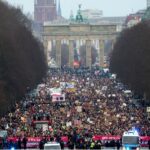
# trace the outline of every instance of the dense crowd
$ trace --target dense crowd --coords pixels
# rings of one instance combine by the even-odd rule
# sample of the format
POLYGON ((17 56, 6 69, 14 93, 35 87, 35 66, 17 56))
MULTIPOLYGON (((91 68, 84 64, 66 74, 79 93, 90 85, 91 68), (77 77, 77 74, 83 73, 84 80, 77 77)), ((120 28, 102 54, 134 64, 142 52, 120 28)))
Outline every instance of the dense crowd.
POLYGON ((50 69, 46 77, 43 81, 42 86, 38 86, 37 89, 27 94, 20 102, 16 103, 15 110, 2 117, 0 121, 0 128, 8 131, 8 136, 23 137, 23 136, 30 137, 47 137, 45 136, 55 137, 58 141, 60 136, 68 136, 70 142, 76 143, 78 139, 83 139, 83 141, 87 140, 93 137, 93 135, 122 135, 124 131, 127 131, 133 127, 134 127, 139 131, 140 135, 150 135, 150 123, 147 117, 146 108, 140 103, 136 101, 138 100, 133 100, 132 93, 127 93, 124 91, 128 90, 110 74, 108 70, 94 68, 90 70, 89 68, 75 69, 64 68, 62 69, 50 69), (64 101, 53 102, 52 97, 50 92, 50 88, 59 88, 61 82, 66 83, 74 83, 74 88, 69 90, 65 87, 63 87, 61 93, 66 95, 64 101), (37 122, 48 121, 48 128, 43 130, 43 128, 37 127, 35 122, 37 122))

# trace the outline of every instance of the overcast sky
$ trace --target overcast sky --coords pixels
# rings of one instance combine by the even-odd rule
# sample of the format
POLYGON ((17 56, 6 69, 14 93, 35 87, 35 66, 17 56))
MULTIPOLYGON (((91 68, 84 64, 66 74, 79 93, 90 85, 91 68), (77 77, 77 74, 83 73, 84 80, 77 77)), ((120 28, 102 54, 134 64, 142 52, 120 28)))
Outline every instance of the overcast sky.
MULTIPOLYGON (((139 10, 147 8, 146 7, 146 1, 148 0, 60 0, 62 11, 62 15, 67 18, 70 16, 70 11, 72 10, 75 15, 78 8, 78 4, 82 4, 82 9, 98 9, 103 11, 103 16, 126 16, 131 13, 133 13, 139 10)), ((33 14, 34 10, 34 0, 6 0, 4 1, 9 1, 7 2, 16 6, 17 5, 23 6, 23 10, 25 13, 29 12, 33 14)))

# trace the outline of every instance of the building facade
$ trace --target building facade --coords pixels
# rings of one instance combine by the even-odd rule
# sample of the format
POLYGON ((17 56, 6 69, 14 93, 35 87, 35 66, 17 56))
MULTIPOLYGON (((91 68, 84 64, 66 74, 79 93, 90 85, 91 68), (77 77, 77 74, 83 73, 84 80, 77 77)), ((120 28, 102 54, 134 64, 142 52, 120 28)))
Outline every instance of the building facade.
POLYGON ((139 10, 139 11, 133 14, 128 15, 125 22, 125 26, 127 27, 131 27, 141 22, 143 18, 143 17, 145 14, 146 10, 139 10))
POLYGON ((150 0, 147 0, 147 8, 150 7, 150 0))
POLYGON ((52 21, 56 19, 57 19, 57 11, 56 4, 56 0, 34 0, 34 18, 35 22, 43 24, 43 23, 48 21, 52 21))
POLYGON ((85 10, 81 10, 81 12, 84 18, 91 19, 100 19, 101 18, 103 14, 102 10, 95 10, 91 9, 87 9, 85 10))

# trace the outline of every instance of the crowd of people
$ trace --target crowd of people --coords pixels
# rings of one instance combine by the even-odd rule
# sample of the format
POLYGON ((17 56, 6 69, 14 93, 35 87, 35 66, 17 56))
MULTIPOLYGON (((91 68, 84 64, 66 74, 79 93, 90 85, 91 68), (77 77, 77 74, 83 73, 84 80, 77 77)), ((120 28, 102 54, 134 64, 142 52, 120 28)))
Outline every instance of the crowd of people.
POLYGON ((88 141, 95 135, 122 135, 124 131, 127 131, 133 127, 137 129, 142 136, 150 136, 150 123, 147 117, 146 108, 139 102, 133 100, 132 93, 125 93, 126 88, 109 73, 109 70, 107 70, 96 68, 90 69, 86 68, 78 69, 63 68, 61 69, 50 69, 46 77, 37 89, 29 93, 20 101, 16 103, 14 111, 10 112, 4 116, 0 120, 0 129, 7 130, 8 136, 15 137, 48 137, 46 136, 54 137, 59 140, 59 137, 64 136, 69 136, 69 143, 77 143, 78 139, 82 139, 78 143, 88 141), (61 94, 66 96, 62 101, 54 101, 50 91, 51 88, 61 88, 61 94), (74 87, 66 88, 65 86, 61 87, 61 83, 73 83, 74 87), (48 121, 48 126, 44 127, 39 124, 45 121, 48 121))

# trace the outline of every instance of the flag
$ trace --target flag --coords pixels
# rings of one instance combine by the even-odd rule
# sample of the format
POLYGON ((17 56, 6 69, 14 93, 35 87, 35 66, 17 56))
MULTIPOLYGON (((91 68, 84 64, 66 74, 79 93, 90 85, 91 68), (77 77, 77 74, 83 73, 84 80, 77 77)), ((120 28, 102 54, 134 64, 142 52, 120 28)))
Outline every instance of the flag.
POLYGON ((79 61, 74 61, 73 66, 75 67, 79 67, 80 65, 79 61))

